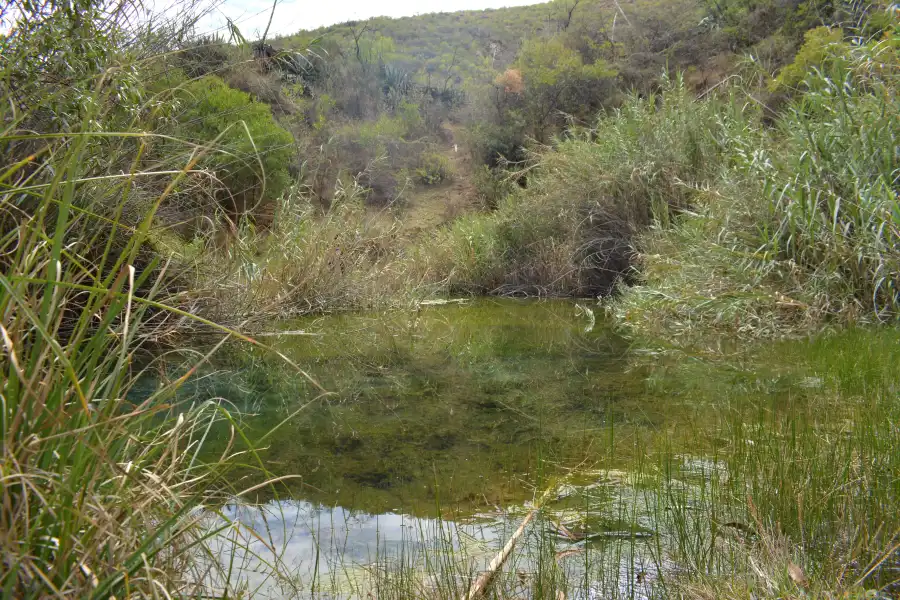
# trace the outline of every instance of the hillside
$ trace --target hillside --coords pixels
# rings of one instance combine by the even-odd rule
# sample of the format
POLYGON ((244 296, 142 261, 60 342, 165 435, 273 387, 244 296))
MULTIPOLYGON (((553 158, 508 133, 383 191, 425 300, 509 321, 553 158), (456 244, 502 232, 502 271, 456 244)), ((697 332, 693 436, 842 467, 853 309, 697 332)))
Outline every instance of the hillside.
POLYGON ((487 75, 507 67, 514 61, 523 40, 532 37, 553 36, 568 30, 593 42, 608 43, 615 41, 616 28, 622 44, 630 35, 628 21, 634 22, 656 41, 646 50, 659 51, 668 46, 663 38, 675 32, 686 31, 697 25, 703 17, 703 7, 697 2, 652 3, 645 0, 627 0, 621 3, 608 0, 570 0, 566 2, 557 1, 521 7, 433 14, 398 19, 380 18, 316 29, 279 40, 287 47, 296 49, 309 47, 313 40, 320 40, 324 48, 339 52, 354 45, 353 38, 366 28, 367 35, 389 45, 383 60, 418 76, 424 82, 443 83, 449 75, 454 85, 462 85, 465 79, 487 75))
MULTIPOLYGON (((407 203, 420 205, 437 196, 428 190, 460 176, 466 178, 461 206, 496 206, 507 175, 503 165, 521 163, 530 140, 545 144, 571 124, 589 125, 599 112, 617 108, 628 93, 648 94, 658 90, 665 76, 682 73, 689 88, 700 93, 723 81, 745 52, 753 52, 760 66, 772 73, 791 59, 808 25, 815 24, 804 4, 745 6, 736 3, 712 8, 697 0, 659 2, 652 0, 557 0, 548 3, 505 9, 434 14, 397 19, 380 18, 342 24, 268 41, 257 47, 255 65, 232 65, 227 53, 213 50, 217 40, 201 41, 185 60, 188 73, 217 72, 229 84, 270 105, 295 139, 302 181, 324 207, 332 202, 335 191, 351 178, 363 188, 367 204, 379 210, 390 206, 395 215, 407 203), (451 124, 457 131, 453 143, 473 158, 465 173, 456 174, 444 155, 451 124)), ((434 206, 425 213, 456 212, 451 208, 434 206)))
MULTIPOLYGON (((301 296, 306 310, 339 305, 377 304, 415 290, 535 295, 608 295, 619 283, 636 281, 638 235, 657 218, 660 205, 679 213, 694 202, 693 188, 711 185, 704 161, 717 166, 722 156, 705 154, 727 142, 711 136, 720 124, 700 130, 674 129, 668 142, 656 141, 665 157, 641 159, 649 150, 633 144, 648 116, 633 118, 652 106, 697 99, 714 102, 735 95, 743 116, 766 129, 786 119, 803 96, 804 77, 844 39, 868 40, 887 35, 893 14, 877 6, 836 5, 824 0, 769 2, 678 0, 558 0, 532 6, 350 22, 276 39, 250 42, 241 38, 192 40, 176 56, 174 63, 187 76, 248 93, 254 107, 266 105, 293 143, 264 143, 268 183, 250 211, 250 200, 231 195, 225 205, 230 220, 262 226, 251 246, 274 251, 273 238, 322 235, 311 247, 299 247, 289 276, 282 272, 264 285, 285 291, 272 303, 297 311, 293 297, 301 296), (619 156, 598 157, 613 145, 597 144, 610 132, 622 137, 619 156), (278 203, 290 180, 302 203, 278 203), (568 163, 563 149, 585 151, 568 163), (650 173, 648 181, 636 186, 640 173, 650 173), (611 208, 603 200, 623 194, 611 208), (680 147, 684 156, 666 155, 680 147), (582 138, 588 146, 571 145, 582 138)), ((190 215, 166 202, 160 213, 185 224, 190 215)), ((690 114, 687 107, 657 127, 663 133, 690 114)), ((230 302, 214 296, 214 306, 230 302)))
MULTIPOLYGON (((699 67, 721 63, 720 54, 735 51, 734 40, 717 33, 717 26, 705 18, 707 11, 705 3, 689 0, 662 2, 647 0, 555 0, 550 2, 521 7, 431 14, 395 19, 379 17, 301 32, 273 41, 274 46, 295 50, 322 48, 316 55, 326 62, 355 55, 358 40, 363 60, 380 62, 410 74, 421 84, 466 90, 491 80, 515 61, 524 40, 561 36, 570 39, 585 59, 601 57, 618 63, 626 86, 648 87, 647 79, 656 80, 666 68, 699 67)), ((758 42, 777 27, 761 25, 742 44, 758 42)))

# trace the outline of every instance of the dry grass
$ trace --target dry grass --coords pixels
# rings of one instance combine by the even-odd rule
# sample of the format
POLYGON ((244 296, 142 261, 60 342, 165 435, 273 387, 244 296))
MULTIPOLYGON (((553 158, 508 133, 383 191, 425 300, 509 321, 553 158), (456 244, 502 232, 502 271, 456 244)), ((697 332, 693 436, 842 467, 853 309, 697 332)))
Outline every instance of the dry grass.
POLYGON ((363 206, 363 190, 354 183, 339 191, 330 209, 324 214, 300 193, 293 194, 281 204, 271 229, 258 232, 245 229, 225 247, 210 246, 202 256, 195 293, 202 298, 204 313, 222 321, 247 323, 287 316, 326 311, 411 305, 418 298, 431 295, 439 287, 432 282, 430 270, 408 269, 409 260, 405 254, 408 242, 400 224, 386 209, 374 215, 363 206))

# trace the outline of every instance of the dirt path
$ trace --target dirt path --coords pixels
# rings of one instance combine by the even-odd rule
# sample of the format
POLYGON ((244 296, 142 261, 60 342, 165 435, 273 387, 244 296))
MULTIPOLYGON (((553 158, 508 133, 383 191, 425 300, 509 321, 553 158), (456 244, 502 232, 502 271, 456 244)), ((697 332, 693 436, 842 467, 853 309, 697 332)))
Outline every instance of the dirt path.
POLYGON ((447 158, 451 165, 454 175, 451 181, 435 186, 418 186, 406 195, 406 206, 401 217, 404 232, 414 237, 448 223, 464 213, 474 210, 477 205, 477 192, 473 183, 474 179, 473 167, 469 150, 460 143, 459 127, 446 122, 443 126, 448 141, 443 143, 440 153, 447 158))

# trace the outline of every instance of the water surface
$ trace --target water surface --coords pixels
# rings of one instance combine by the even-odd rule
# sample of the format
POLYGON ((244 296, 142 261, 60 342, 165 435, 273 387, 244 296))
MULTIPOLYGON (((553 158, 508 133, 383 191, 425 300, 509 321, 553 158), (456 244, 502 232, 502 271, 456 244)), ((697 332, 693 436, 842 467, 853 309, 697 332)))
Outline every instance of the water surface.
POLYGON ((528 302, 504 300, 478 300, 461 305, 424 307, 417 311, 367 315, 347 314, 277 324, 285 334, 263 338, 307 372, 330 394, 326 395, 277 357, 260 353, 232 356, 219 376, 202 380, 203 395, 229 398, 244 415, 249 438, 258 438, 291 417, 265 440, 264 458, 271 475, 300 474, 303 480, 285 484, 291 497, 375 513, 392 511, 431 517, 436 506, 474 509, 530 499, 540 477, 550 477, 594 458, 613 428, 651 427, 664 421, 671 404, 647 392, 644 369, 631 366, 628 343, 603 322, 565 301, 528 302))
MULTIPOLYGON (((660 572, 675 564, 672 529, 696 529, 698 537, 710 536, 710 518, 693 518, 706 510, 710 487, 728 480, 721 457, 736 452, 734 429, 747 415, 774 422, 788 414, 820 419, 811 403, 826 383, 807 359, 812 344, 803 340, 754 349, 720 348, 712 355, 634 346, 605 321, 596 302, 477 300, 470 302, 375 314, 341 314, 274 324, 259 336, 307 374, 300 373, 281 357, 257 350, 230 351, 220 356, 215 370, 194 382, 193 397, 227 399, 251 443, 232 448, 254 450, 232 477, 235 492, 268 478, 293 477, 259 490, 241 504, 224 507, 220 517, 244 525, 234 534, 243 547, 231 554, 230 586, 245 586, 262 597, 364 597, 375 580, 383 595, 444 597, 462 594, 540 497, 544 506, 507 568, 506 592, 528 598, 545 585, 564 590, 568 597, 649 597, 660 572), (292 575, 271 578, 273 570, 292 575)), ((865 386, 864 368, 848 363, 840 384, 865 386)), ((213 457, 233 441, 228 427, 221 426, 208 450, 213 457)), ((734 518, 725 505, 712 507, 723 524, 734 518)), ((880 355, 891 361, 892 341, 880 355)), ((840 422, 839 406, 829 417, 840 422)))

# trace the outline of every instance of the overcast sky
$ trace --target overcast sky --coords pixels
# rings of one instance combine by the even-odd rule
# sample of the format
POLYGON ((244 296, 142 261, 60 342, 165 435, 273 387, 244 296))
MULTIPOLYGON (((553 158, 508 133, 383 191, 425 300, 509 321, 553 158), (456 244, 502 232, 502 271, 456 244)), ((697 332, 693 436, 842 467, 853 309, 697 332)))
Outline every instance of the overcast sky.
MULTIPOLYGON (((519 6, 538 3, 542 0, 279 0, 269 33, 270 37, 274 35, 291 34, 304 29, 313 29, 326 25, 378 16, 400 17, 435 12, 449 12, 461 10, 495 8, 507 6, 519 6)), ((226 0, 198 25, 201 32, 224 31, 227 16, 235 21, 246 38, 253 39, 265 30, 272 4, 271 0, 226 0)))

